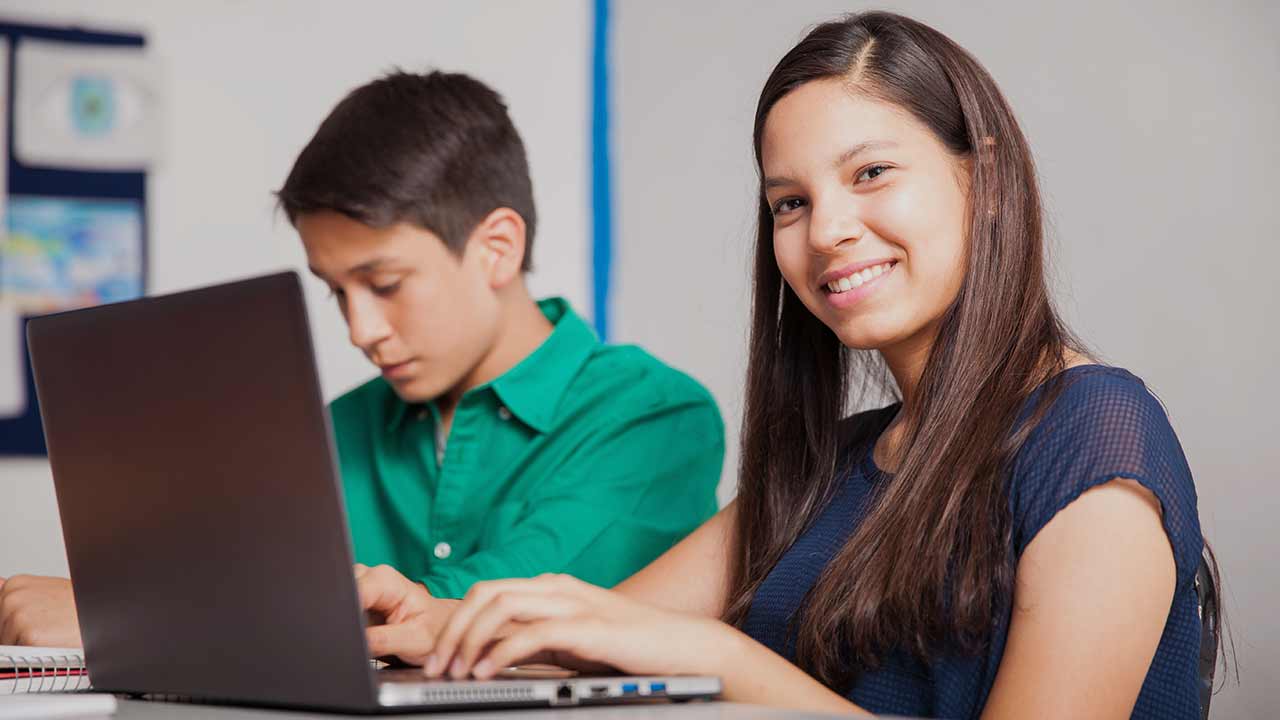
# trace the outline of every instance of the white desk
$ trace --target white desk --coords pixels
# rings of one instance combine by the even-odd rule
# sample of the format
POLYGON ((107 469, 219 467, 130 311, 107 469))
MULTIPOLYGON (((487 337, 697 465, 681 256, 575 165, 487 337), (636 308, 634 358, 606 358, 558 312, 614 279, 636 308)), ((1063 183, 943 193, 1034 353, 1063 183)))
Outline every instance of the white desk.
MULTIPOLYGON (((403 714, 380 716, 391 718, 424 718, 432 720, 586 720, 740 720, 827 720, 840 716, 783 711, 759 706, 717 702, 690 702, 686 703, 664 703, 623 706, 571 707, 548 709, 517 709, 452 713, 403 714)), ((117 720, 331 720, 344 717, 369 717, 300 711, 278 710, 121 699, 115 716, 117 720)))

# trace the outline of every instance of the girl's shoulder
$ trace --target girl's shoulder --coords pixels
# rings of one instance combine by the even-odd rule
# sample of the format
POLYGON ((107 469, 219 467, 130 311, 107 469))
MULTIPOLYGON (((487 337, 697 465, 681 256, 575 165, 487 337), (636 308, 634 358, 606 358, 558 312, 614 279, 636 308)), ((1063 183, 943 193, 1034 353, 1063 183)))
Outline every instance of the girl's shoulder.
POLYGON ((1009 482, 1015 552, 1019 555, 1050 519, 1087 490, 1117 478, 1133 479, 1153 493, 1161 504, 1165 528, 1174 547, 1180 575, 1198 564, 1201 544, 1196 495, 1192 473, 1163 404, 1139 378, 1125 369, 1101 365, 1081 365, 1068 369, 1029 398, 1024 417, 1036 423, 1013 458, 1009 482), (1054 394, 1036 422, 1034 412, 1043 391, 1054 394))
POLYGON ((1126 369, 1098 364, 1084 364, 1069 368, 1036 390, 1028 399, 1022 420, 1035 423, 1016 459, 1024 471, 1038 464, 1063 459, 1058 451, 1066 449, 1093 454, 1132 454, 1144 449, 1173 450, 1177 439, 1164 406, 1142 380, 1126 369), (1043 410, 1037 421, 1035 409, 1043 410), (1047 400, 1047 406, 1040 408, 1041 400, 1047 400))

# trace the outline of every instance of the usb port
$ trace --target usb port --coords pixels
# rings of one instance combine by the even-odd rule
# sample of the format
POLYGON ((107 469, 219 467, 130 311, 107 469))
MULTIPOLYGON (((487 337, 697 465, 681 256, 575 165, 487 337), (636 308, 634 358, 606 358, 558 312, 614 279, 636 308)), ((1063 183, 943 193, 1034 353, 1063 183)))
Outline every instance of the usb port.
POLYGON ((638 685, 635 683, 625 683, 621 685, 621 690, 624 695, 633 695, 638 693, 638 685))
POLYGON ((649 684, 649 691, 651 694, 664 693, 667 687, 665 682, 655 682, 649 684))

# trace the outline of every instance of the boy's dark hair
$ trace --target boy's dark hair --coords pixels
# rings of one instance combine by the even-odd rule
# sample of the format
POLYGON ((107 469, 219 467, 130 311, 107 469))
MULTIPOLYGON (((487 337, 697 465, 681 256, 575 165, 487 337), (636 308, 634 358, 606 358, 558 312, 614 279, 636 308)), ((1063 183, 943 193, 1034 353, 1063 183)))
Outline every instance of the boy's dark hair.
POLYGON ((521 269, 529 271, 536 216, 525 150, 500 95, 476 79, 457 73, 412 74, 397 70, 350 92, 331 112, 298 157, 282 189, 277 192, 279 203, 293 225, 304 212, 333 210, 371 227, 383 227, 400 222, 414 223, 438 235, 452 251, 460 254, 472 229, 495 208, 508 207, 520 214, 526 223, 526 247, 521 269))

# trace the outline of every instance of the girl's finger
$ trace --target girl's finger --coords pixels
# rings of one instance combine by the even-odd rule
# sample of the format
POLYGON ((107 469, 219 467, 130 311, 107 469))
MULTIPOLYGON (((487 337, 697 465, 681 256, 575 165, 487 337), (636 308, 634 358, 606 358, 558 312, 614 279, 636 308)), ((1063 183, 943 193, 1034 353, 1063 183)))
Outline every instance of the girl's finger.
POLYGON ((489 679, 501 669, 524 662, 545 653, 566 653, 590 662, 603 662, 595 653, 584 652, 584 648, 593 645, 592 636, 600 628, 600 624, 577 618, 545 620, 526 626, 510 636, 494 644, 481 656, 473 669, 473 675, 479 679, 489 679))
MULTIPOLYGON (((508 624, 513 621, 523 623, 571 617, 581 613, 586 606, 575 598, 559 595, 541 595, 511 592, 506 592, 496 596, 475 618, 460 640, 453 662, 449 664, 451 676, 455 678, 465 677, 486 646, 493 642, 503 630, 512 631, 508 624)), ((447 662, 451 659, 440 654, 441 659, 447 662)))
POLYGON ((462 602, 453 612, 438 637, 435 651, 428 659, 423 671, 430 676, 440 676, 448 667, 448 663, 455 655, 459 641, 474 619, 496 595, 506 592, 537 594, 546 594, 554 591, 562 585, 545 575, 532 579, 499 580, 477 583, 468 591, 462 602))

